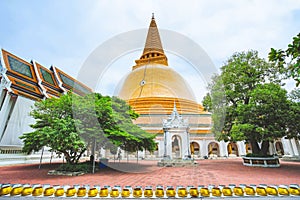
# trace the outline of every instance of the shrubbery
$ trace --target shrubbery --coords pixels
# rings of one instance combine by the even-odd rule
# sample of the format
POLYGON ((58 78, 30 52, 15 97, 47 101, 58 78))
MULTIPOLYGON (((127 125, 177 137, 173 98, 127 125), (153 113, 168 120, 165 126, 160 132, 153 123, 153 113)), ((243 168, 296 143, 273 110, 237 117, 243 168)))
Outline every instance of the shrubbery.
POLYGON ((71 164, 65 163, 67 164, 63 164, 59 166, 56 170, 59 171, 77 172, 82 172, 87 173, 92 171, 92 165, 89 163, 83 163, 71 164))

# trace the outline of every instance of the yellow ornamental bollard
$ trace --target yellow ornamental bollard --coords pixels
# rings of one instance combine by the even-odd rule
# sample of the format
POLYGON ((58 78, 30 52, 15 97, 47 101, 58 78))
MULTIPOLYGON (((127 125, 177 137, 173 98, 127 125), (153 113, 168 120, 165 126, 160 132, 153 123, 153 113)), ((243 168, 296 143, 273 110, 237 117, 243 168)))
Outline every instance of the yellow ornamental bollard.
POLYGON ((186 198, 188 194, 186 188, 179 188, 177 192, 178 196, 184 198, 185 196, 186 198))
POLYGON ((200 191, 200 195, 203 197, 209 197, 210 196, 210 192, 208 188, 201 188, 200 191))
POLYGON ((285 186, 279 186, 278 191, 279 195, 287 196, 290 195, 288 188, 285 186))
POLYGON ((227 187, 223 187, 225 188, 222 188, 222 192, 224 196, 232 196, 233 195, 232 192, 231 188, 227 187))
POLYGON ((257 195, 262 196, 267 196, 267 193, 265 188, 263 187, 257 187, 256 190, 257 195))
POLYGON ((198 192, 197 188, 192 187, 191 189, 190 187, 189 193, 192 198, 195 198, 199 196, 199 192, 198 192))
POLYGON ((124 188, 121 193, 121 196, 124 198, 128 198, 129 197, 131 193, 129 189, 125 188, 124 188))
POLYGON ((110 197, 115 198, 119 196, 119 190, 115 188, 113 188, 110 193, 110 197))
POLYGON ((150 188, 146 188, 144 191, 144 197, 149 198, 153 197, 153 190, 150 188))
POLYGON ((13 196, 20 195, 22 193, 23 189, 23 187, 21 186, 16 186, 18 187, 14 187, 11 192, 10 195, 13 196))
POLYGON ((171 198, 175 197, 176 193, 176 192, 173 187, 169 187, 169 189, 168 187, 166 193, 167 197, 171 198))
POLYGON ((99 196, 102 197, 108 197, 108 193, 109 194, 108 188, 101 188, 100 191, 99 196))
POLYGON ((26 187, 22 190, 22 194, 20 195, 25 196, 27 196, 32 194, 33 190, 33 188, 31 187, 26 187))
MULTIPOLYGON (((96 188, 90 188, 88 192, 88 197, 96 197, 98 193, 98 189, 96 188)), ((109 196, 108 195, 108 191, 106 187, 106 196, 102 196, 105 197, 109 196)), ((100 193, 101 196, 101 190, 104 188, 101 188, 100 193)))
POLYGON ((212 195, 212 196, 219 197, 221 197, 222 194, 220 189, 215 187, 214 188, 213 187, 211 191, 212 195))
POLYGON ((266 186, 266 191, 268 195, 277 196, 278 194, 278 192, 276 188, 274 187, 268 186, 267 188, 266 186))
POLYGON ((296 187, 293 187, 293 186, 289 188, 289 191, 290 195, 299 196, 300 196, 300 189, 296 187))
POLYGON ((63 196, 65 192, 63 188, 57 188, 54 195, 57 197, 63 196))
POLYGON ((135 189, 134 187, 133 193, 133 197, 138 198, 142 197, 142 189, 140 187, 136 187, 135 189))
POLYGON ((251 196, 255 195, 255 191, 253 187, 247 186, 246 188, 245 186, 244 192, 245 190, 245 194, 251 196))
POLYGON ((33 189, 32 196, 41 196, 43 193, 43 187, 39 186, 37 187, 36 187, 33 189))
POLYGON ((161 198, 164 197, 164 192, 163 188, 156 188, 155 195, 157 198, 161 198))
POLYGON ((87 191, 85 187, 80 187, 79 189, 78 187, 77 196, 78 197, 82 197, 86 196, 86 191, 87 191))
POLYGON ((240 187, 234 187, 233 190, 234 195, 239 196, 243 196, 244 194, 244 192, 242 188, 240 187))
POLYGON ((46 188, 44 191, 44 196, 51 196, 55 193, 55 189, 52 187, 48 187, 50 188, 46 188))
POLYGON ((0 189, 0 196, 2 196, 10 194, 13 188, 9 185, 7 186, 5 186, 0 189))
POLYGON ((68 197, 72 197, 75 196, 75 195, 77 192, 75 188, 73 187, 69 188, 68 188, 66 192, 66 196, 68 197))

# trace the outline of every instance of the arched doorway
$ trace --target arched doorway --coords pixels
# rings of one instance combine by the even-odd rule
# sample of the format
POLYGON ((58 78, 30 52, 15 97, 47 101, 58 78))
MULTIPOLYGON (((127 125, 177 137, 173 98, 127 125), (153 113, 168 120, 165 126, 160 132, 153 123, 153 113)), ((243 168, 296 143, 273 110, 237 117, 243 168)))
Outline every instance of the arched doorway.
POLYGON ((281 141, 279 141, 275 142, 276 155, 277 154, 279 156, 283 156, 284 154, 284 150, 283 145, 281 141))
POLYGON ((228 143, 227 147, 229 157, 230 156, 238 156, 238 148, 236 143, 232 142, 230 142, 231 143, 228 143))
POLYGON ((200 153, 200 145, 196 142, 191 142, 190 144, 191 154, 192 156, 196 156, 200 157, 201 156, 200 153))
POLYGON ((219 147, 218 143, 214 142, 210 142, 212 143, 209 143, 208 148, 208 156, 211 157, 219 157, 220 153, 219 155, 219 147))
POLYGON ((174 135, 172 138, 172 158, 181 158, 181 137, 177 135, 174 135))

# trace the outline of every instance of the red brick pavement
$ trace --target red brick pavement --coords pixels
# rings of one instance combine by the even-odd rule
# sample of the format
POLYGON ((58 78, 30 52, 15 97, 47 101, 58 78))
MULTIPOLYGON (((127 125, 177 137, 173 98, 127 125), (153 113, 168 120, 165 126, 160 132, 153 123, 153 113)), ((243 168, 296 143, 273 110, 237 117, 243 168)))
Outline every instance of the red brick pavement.
POLYGON ((207 185, 212 184, 216 185, 241 184, 273 184, 277 185, 284 184, 300 184, 300 162, 287 162, 281 161, 281 168, 270 168, 248 167, 242 165, 242 160, 238 158, 236 159, 206 160, 198 160, 198 167, 156 167, 156 161, 139 161, 139 165, 132 161, 129 164, 124 161, 120 163, 117 162, 112 164, 112 167, 120 169, 123 171, 107 168, 101 169, 94 174, 87 174, 80 176, 72 176, 74 177, 46 175, 48 171, 57 167, 57 164, 43 164, 41 169, 38 169, 38 164, 34 164, 7 166, 0 167, 0 183, 42 184, 61 185, 72 185, 77 184, 82 185, 86 184, 93 185, 108 185, 112 186, 117 185, 123 186, 128 185, 135 186, 139 185, 142 186, 153 185, 151 186, 162 185, 166 186, 170 185, 175 186, 181 185, 185 186, 192 185, 207 185))

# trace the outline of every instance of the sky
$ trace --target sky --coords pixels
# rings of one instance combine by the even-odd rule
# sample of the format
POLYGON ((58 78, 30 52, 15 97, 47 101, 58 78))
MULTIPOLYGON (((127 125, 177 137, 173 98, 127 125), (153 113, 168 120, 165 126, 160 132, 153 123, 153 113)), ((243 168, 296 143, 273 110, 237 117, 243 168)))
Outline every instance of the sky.
MULTIPOLYGON (((18 0, 0 0, 1 11, 0 47, 28 61, 33 59, 48 68, 52 65, 56 66, 75 78, 79 76, 86 61, 93 52, 107 41, 130 31, 148 28, 153 12, 159 29, 172 31, 182 34, 200 46, 213 63, 214 71, 218 72, 219 69, 233 53, 252 49, 257 50, 261 58, 266 58, 271 47, 284 49, 300 31, 300 0, 213 0, 209 1, 195 0, 184 1, 174 0, 164 0, 160 1, 154 0, 75 0, 28 0, 24 1, 18 0)), ((134 51, 129 51, 121 56, 114 58, 101 75, 94 90, 106 95, 115 95, 121 80, 130 72, 135 60, 141 56, 141 48, 134 51)), ((199 103, 206 92, 206 87, 208 83, 183 56, 166 51, 171 66, 187 80, 194 92, 199 103)))

